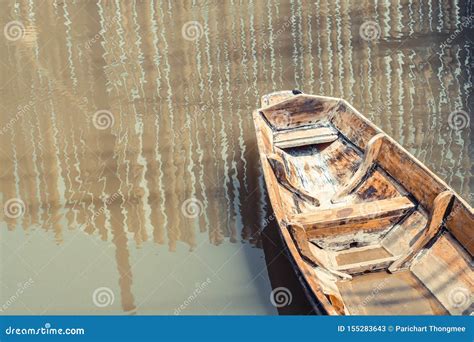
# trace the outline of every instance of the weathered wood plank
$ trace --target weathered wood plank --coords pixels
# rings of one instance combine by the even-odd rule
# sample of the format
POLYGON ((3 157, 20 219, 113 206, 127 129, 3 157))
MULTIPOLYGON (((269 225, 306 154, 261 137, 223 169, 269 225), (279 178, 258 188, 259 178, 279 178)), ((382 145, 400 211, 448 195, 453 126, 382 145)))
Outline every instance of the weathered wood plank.
POLYGON ((448 229, 459 242, 463 245, 466 250, 470 253, 471 257, 474 255, 474 215, 473 210, 469 208, 467 203, 466 203, 461 199, 456 196, 453 205, 451 212, 446 219, 446 225, 448 229))
POLYGON ((290 90, 286 90, 282 91, 278 91, 268 94, 262 96, 261 98, 261 102, 262 108, 264 108, 268 107, 292 97, 296 95, 290 90))
POLYGON ((328 119, 339 100, 334 98, 321 97, 302 94, 294 96, 270 106, 260 109, 260 110, 273 127, 279 130, 315 124, 323 119, 328 119))
MULTIPOLYGON (((436 241, 419 260, 410 267, 410 271, 421 281, 452 315, 467 315, 472 314, 472 295, 474 288, 474 278, 472 266, 472 259, 463 249, 452 235, 448 233, 440 236, 436 241)), ((404 273, 400 272, 395 274, 404 273)))
POLYGON ((360 115, 360 113, 344 100, 341 100, 335 108, 333 116, 330 120, 333 125, 353 143, 362 150, 365 150, 368 143, 371 138, 382 131, 374 126, 370 121, 360 115))
POLYGON ((339 278, 348 280, 353 278, 350 275, 336 270, 331 269, 328 265, 325 264, 312 253, 309 244, 308 238, 306 232, 303 227, 297 224, 291 224, 290 222, 288 228, 292 236, 296 246, 303 259, 310 263, 314 266, 320 267, 339 278))
POLYGON ((429 220, 428 227, 412 246, 409 249, 407 253, 393 263, 388 270, 393 273, 402 269, 404 265, 409 263, 412 259, 439 231, 447 214, 447 210, 453 199, 453 193, 450 191, 445 191, 436 197, 434 204, 434 209, 429 220))
POLYGON ((287 131, 281 131, 277 132, 274 136, 274 142, 275 146, 282 149, 309 145, 314 144, 319 144, 331 142, 335 141, 338 137, 337 131, 328 127, 319 127, 315 128, 303 129, 298 129, 287 131))
POLYGON ((332 203, 336 203, 340 198, 349 194, 361 183, 364 178, 373 167, 378 156, 382 145, 383 139, 384 134, 380 133, 370 139, 367 146, 367 150, 364 156, 364 159, 359 168, 349 181, 331 198, 332 203))
POLYGON ((303 199, 315 206, 319 206, 320 204, 319 200, 315 197, 310 194, 300 186, 298 177, 295 171, 290 169, 288 173, 286 171, 285 164, 283 158, 279 155, 275 153, 270 153, 267 158, 276 177, 280 184, 281 184, 288 190, 294 193, 303 199))
POLYGON ((290 221, 299 223, 307 230, 315 230, 323 228, 333 228, 336 234, 339 228, 347 225, 352 226, 359 224, 366 224, 369 228, 371 221, 379 219, 384 219, 402 216, 415 205, 406 197, 393 198, 365 203, 353 204, 330 209, 324 209, 318 210, 308 213, 295 214, 290 221))

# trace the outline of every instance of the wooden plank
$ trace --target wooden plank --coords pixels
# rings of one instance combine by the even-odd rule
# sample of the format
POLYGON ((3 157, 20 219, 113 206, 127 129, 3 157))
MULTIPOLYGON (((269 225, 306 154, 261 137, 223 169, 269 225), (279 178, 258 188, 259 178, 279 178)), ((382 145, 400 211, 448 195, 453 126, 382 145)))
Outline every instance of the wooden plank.
POLYGON ((340 282, 336 283, 339 289, 345 305, 349 314, 356 315, 442 315, 447 313, 443 306, 423 284, 418 278, 409 271, 393 274, 382 272, 377 272, 369 273, 354 277, 352 281, 340 282))
POLYGON ((314 266, 323 268, 323 269, 339 278, 348 280, 353 278, 350 275, 330 268, 314 255, 309 247, 309 243, 308 238, 305 231, 303 227, 297 224, 289 224, 288 228, 292 236, 296 246, 299 252, 303 258, 308 262, 314 266))
POLYGON ((276 177, 279 183, 283 185, 286 189, 294 193, 302 199, 310 203, 315 206, 319 206, 320 204, 319 200, 310 194, 300 186, 296 173, 291 170, 287 174, 285 164, 282 157, 275 153, 270 153, 267 158, 276 177))
POLYGON ((364 261, 356 263, 342 265, 335 268, 339 271, 347 272, 349 274, 355 274, 378 270, 385 269, 395 260, 399 257, 397 256, 390 256, 384 258, 364 261))
POLYGON ((474 213, 467 203, 460 198, 456 196, 454 200, 453 207, 450 214, 446 219, 446 225, 449 230, 458 241, 463 245, 466 250, 470 253, 471 257, 474 255, 474 213))
POLYGON ((362 150, 365 150, 370 139, 377 134, 384 133, 363 116, 345 100, 341 100, 335 108, 333 116, 330 120, 334 127, 342 133, 353 143, 362 150))
POLYGON ((380 245, 375 245, 373 246, 368 246, 360 248, 354 248, 346 250, 340 252, 335 256, 337 264, 340 266, 348 264, 352 264, 367 261, 381 259, 394 256, 380 245))
POLYGON ((434 205, 434 209, 430 217, 427 229, 423 233, 404 255, 393 263, 388 270, 393 273, 402 269, 404 265, 409 263, 414 257, 439 231, 447 214, 448 208, 453 199, 453 193, 450 191, 445 191, 436 197, 434 205))
POLYGON ((283 91, 278 91, 268 94, 262 96, 261 99, 261 104, 263 108, 268 107, 292 97, 296 95, 290 90, 285 90, 283 91))
POLYGON ((332 203, 335 203, 343 197, 349 194, 362 182, 364 178, 373 167, 378 156, 382 145, 384 134, 380 133, 370 139, 367 146, 367 150, 364 156, 364 159, 362 163, 359 168, 349 181, 331 198, 332 203))
POLYGON ((319 144, 331 142, 335 141, 338 137, 337 131, 328 127, 318 127, 316 128, 302 129, 298 129, 287 131, 283 131, 277 132, 274 136, 274 143, 276 147, 281 148, 289 148, 309 145, 314 144, 319 144))
POLYGON ((260 110, 273 127, 279 130, 315 124, 329 118, 339 99, 302 94, 300 94, 289 98, 283 101, 267 107, 260 110))
POLYGON ((339 228, 348 225, 352 225, 360 223, 366 223, 370 225, 371 220, 384 219, 394 217, 399 217, 403 215, 409 210, 413 208, 414 204, 406 197, 399 197, 395 198, 387 199, 376 201, 347 205, 335 208, 316 210, 309 213, 305 213, 297 214, 291 217, 291 221, 299 223, 307 230, 315 230, 323 228, 333 228, 336 234, 339 228))
POLYGON ((444 306, 452 315, 467 315, 472 314, 472 295, 474 288, 474 276, 470 257, 451 234, 447 233, 440 236, 436 241, 419 260, 411 266, 410 270, 431 292, 444 306))

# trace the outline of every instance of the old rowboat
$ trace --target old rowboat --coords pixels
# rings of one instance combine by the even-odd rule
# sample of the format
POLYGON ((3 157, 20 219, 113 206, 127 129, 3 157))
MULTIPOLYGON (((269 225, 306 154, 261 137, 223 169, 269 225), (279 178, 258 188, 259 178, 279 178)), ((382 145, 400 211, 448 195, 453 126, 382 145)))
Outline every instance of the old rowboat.
POLYGON ((419 161, 342 99, 302 94, 298 91, 283 91, 262 96, 262 107, 253 114, 262 166, 269 195, 283 241, 310 303, 316 312, 336 315, 421 314, 425 315, 440 314, 463 315, 471 314, 473 285, 472 256, 474 249, 474 210, 448 186, 419 161))

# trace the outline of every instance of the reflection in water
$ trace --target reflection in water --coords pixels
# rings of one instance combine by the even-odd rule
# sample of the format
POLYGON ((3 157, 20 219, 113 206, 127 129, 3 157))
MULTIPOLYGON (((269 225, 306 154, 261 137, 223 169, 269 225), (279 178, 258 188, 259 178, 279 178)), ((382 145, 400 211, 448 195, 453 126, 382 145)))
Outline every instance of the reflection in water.
MULTIPOLYGON (((219 282, 194 313, 276 313, 268 300, 269 287, 261 250, 260 232, 271 212, 258 162, 251 114, 262 94, 275 90, 299 88, 306 92, 346 98, 390 135, 399 141, 471 202, 472 180, 471 128, 469 121, 459 130, 449 125, 449 114, 456 110, 472 113, 468 99, 472 89, 472 42, 466 39, 469 28, 463 28, 463 18, 473 13, 463 2, 451 6, 440 0, 387 2, 309 1, 248 1, 136 2, 56 2, 42 6, 24 1, 7 3, 0 16, 2 24, 15 20, 23 24, 21 40, 0 39, 1 55, 0 190, 3 205, 12 197, 25 202, 25 212, 20 218, 2 217, 2 256, 17 255, 18 246, 22 247, 22 258, 30 260, 38 257, 24 246, 44 244, 39 232, 51 233, 65 260, 76 260, 70 246, 80 246, 82 254, 107 255, 106 245, 114 248, 115 273, 104 275, 104 280, 118 279, 120 308, 126 312, 171 313, 190 293, 187 289, 171 303, 164 293, 175 295, 176 282, 183 288, 212 274, 219 282), (179 281, 162 284, 170 274, 167 263, 182 264, 152 245, 164 245, 186 262, 179 281), (378 39, 363 39, 359 29, 365 21, 375 21, 378 39), (227 300, 228 292, 242 294, 253 306, 240 308, 227 300), (192 258, 201 258, 196 275, 189 262, 182 246, 193 252, 192 258), (233 260, 231 274, 241 277, 243 284, 222 271, 230 267, 229 260, 233 260), (452 42, 448 36, 461 28, 452 42), (81 238, 85 233, 91 237, 86 243, 81 238)), ((2 297, 7 297, 23 266, 7 258, 2 268, 2 297)), ((49 305, 25 298, 26 307, 49 305)), ((42 250, 47 259, 56 260, 56 251, 42 250)), ((60 294, 61 305, 69 308, 69 296, 60 294)), ((92 279, 73 281, 89 287, 92 279)), ((48 272, 49 279, 62 280, 48 272)), ((85 305, 86 313, 95 310, 85 305)))

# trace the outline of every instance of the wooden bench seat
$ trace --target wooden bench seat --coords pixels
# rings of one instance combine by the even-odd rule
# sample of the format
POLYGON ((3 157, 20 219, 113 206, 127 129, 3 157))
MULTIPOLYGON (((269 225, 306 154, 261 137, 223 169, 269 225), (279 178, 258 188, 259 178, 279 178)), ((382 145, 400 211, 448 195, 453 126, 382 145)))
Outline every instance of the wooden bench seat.
POLYGON ((292 216, 291 221, 303 226, 307 233, 309 238, 333 235, 337 235, 352 232, 362 229, 367 230, 375 230, 383 228, 390 224, 394 223, 400 219, 410 210, 415 206, 408 197, 398 197, 388 199, 341 206, 335 208, 314 210, 314 211, 297 214, 292 216))
POLYGON ((274 143, 276 147, 283 149, 315 144, 319 144, 326 143, 334 141, 338 138, 338 133, 336 130, 329 127, 320 127, 316 128, 299 129, 286 131, 281 131, 274 134, 274 143))

